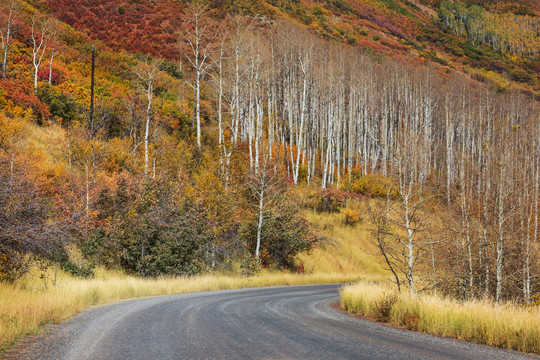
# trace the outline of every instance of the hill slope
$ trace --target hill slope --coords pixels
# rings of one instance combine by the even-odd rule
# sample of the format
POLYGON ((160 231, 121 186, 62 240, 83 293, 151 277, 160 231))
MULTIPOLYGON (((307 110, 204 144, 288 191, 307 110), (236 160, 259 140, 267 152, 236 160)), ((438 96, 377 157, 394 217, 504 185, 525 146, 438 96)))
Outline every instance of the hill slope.
MULTIPOLYGON (((217 2, 213 5, 215 18, 223 18, 226 11, 274 18, 287 17, 313 32, 329 40, 364 48, 397 58, 412 59, 437 63, 446 71, 453 69, 471 74, 474 79, 488 84, 499 90, 516 87, 538 96, 540 65, 538 57, 540 53, 540 39, 538 32, 540 21, 538 3, 533 1, 475 1, 466 3, 445 1, 365 0, 286 1, 280 0, 261 2, 251 1, 238 2, 217 2)), ((169 0, 150 1, 94 1, 85 6, 70 6, 69 0, 53 1, 41 0, 44 8, 50 9, 51 13, 59 19, 116 49, 147 53, 177 62, 180 58, 177 33, 181 27, 183 6, 181 2, 169 0)))

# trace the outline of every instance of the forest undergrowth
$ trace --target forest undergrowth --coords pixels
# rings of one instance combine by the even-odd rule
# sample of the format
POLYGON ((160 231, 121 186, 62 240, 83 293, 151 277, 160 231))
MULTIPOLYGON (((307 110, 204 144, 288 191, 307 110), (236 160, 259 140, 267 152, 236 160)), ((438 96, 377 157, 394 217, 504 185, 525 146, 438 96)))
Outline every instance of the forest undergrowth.
POLYGON ((350 283, 360 281, 379 281, 384 279, 384 270, 377 265, 377 258, 366 253, 361 249, 369 245, 361 227, 352 228, 342 224, 342 214, 317 213, 313 211, 307 211, 305 216, 329 240, 314 249, 308 254, 301 254, 298 259, 304 265, 305 273, 301 274, 294 272, 264 270, 253 276, 242 276, 239 269, 230 273, 204 274, 199 276, 146 278, 128 275, 121 271, 98 268, 94 270, 94 277, 90 279, 79 278, 59 269, 52 267, 44 271, 36 269, 12 284, 0 283, 0 351, 4 351, 24 336, 37 333, 47 324, 60 322, 92 306, 102 305, 128 299, 193 292, 269 286, 320 284, 329 283, 350 283))

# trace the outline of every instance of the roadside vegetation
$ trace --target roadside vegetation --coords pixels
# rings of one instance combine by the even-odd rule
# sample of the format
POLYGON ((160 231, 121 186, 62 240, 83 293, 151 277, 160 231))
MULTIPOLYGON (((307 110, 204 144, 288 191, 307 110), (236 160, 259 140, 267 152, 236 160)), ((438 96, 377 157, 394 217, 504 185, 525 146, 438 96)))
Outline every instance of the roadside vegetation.
POLYGON ((216 275, 212 274, 187 277, 174 277, 144 278, 126 275, 124 272, 99 269, 95 269, 95 277, 91 279, 82 279, 60 270, 56 274, 52 268, 43 273, 29 274, 14 284, 0 283, 0 353, 12 345, 23 336, 38 333, 45 324, 58 323, 91 306, 107 304, 121 300, 153 296, 205 291, 270 286, 355 282, 364 279, 361 275, 338 273, 314 273, 301 275, 294 273, 264 271, 254 276, 228 275, 216 275))
POLYGON ((420 332, 525 352, 540 354, 540 304, 530 306, 510 302, 502 304, 497 304, 489 300, 473 300, 460 302, 456 300, 428 294, 411 296, 405 292, 397 293, 395 289, 387 284, 361 283, 343 288, 341 294, 341 306, 349 312, 360 315, 367 316, 376 320, 420 332))
MULTIPOLYGON (((268 286, 321 284, 328 283, 351 283, 359 281, 382 281, 385 277, 385 272, 378 264, 377 256, 370 255, 363 250, 370 247, 367 231, 360 227, 353 229, 342 221, 342 214, 318 212, 310 208, 303 212, 304 216, 325 239, 308 253, 303 253, 297 256, 296 263, 304 265, 304 273, 299 274, 297 267, 286 271, 264 268, 247 276, 245 265, 240 262, 232 263, 229 270, 192 276, 177 276, 143 277, 136 275, 128 275, 124 270, 115 270, 99 267, 92 269, 92 276, 85 278, 55 266, 42 269, 35 267, 14 283, 0 283, 0 352, 7 349, 23 336, 38 333, 47 324, 60 322, 89 307, 106 304, 127 299, 194 292, 268 286)), ((70 256, 78 263, 84 259, 79 252, 70 256)))

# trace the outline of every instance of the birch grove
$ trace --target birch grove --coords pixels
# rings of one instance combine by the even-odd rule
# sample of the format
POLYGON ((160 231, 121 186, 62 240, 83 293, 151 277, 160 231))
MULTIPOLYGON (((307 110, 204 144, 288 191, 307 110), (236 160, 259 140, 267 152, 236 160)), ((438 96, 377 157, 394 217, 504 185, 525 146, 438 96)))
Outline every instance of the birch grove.
MULTIPOLYGON (((443 202, 453 216, 447 225, 449 235, 444 247, 454 249, 439 266, 448 266, 447 277, 440 280, 440 288, 461 298, 491 296, 498 301, 519 295, 528 302, 538 285, 538 184, 540 120, 537 103, 513 91, 498 94, 457 74, 440 77, 434 68, 373 58, 358 49, 340 47, 323 41, 284 23, 273 26, 252 26, 249 19, 236 18, 214 56, 219 126, 219 143, 222 148, 224 172, 227 173, 227 159, 235 149, 245 149, 249 155, 251 171, 257 175, 263 145, 271 158, 280 156, 294 186, 304 183, 325 188, 342 189, 353 177, 376 173, 395 179, 404 209, 422 207, 422 189, 426 184, 441 191, 443 202)), ((440 249, 443 245, 430 239, 430 234, 416 240, 419 231, 412 228, 406 217, 402 225, 409 235, 403 244, 407 250, 403 255, 407 268, 405 277, 412 293, 416 292, 414 266, 426 256, 428 248, 440 249)))

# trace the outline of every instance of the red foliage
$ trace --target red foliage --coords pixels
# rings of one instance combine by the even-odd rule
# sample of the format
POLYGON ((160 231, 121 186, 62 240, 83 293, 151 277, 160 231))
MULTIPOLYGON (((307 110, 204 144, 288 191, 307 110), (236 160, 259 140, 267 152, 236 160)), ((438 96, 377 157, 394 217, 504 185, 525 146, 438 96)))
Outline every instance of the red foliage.
POLYGON ((178 58, 179 54, 176 44, 177 40, 175 34, 177 28, 175 17, 181 13, 182 7, 179 2, 174 2, 165 0, 149 1, 131 1, 125 2, 118 0, 102 0, 84 1, 84 4, 76 0, 40 0, 46 3, 56 17, 77 29, 87 33, 93 38, 101 40, 116 50, 122 49, 131 52, 139 52, 172 59, 178 58))
POLYGON ((33 111, 38 120, 42 121, 50 116, 50 113, 47 106, 38 99, 33 91, 33 89, 20 82, 9 79, 0 79, 0 87, 2 87, 6 95, 6 98, 13 101, 17 105, 28 108, 32 108, 33 111))
MULTIPOLYGON (((49 67, 42 69, 38 72, 38 77, 40 81, 48 81, 49 79, 49 67)), ((60 74, 53 68, 51 76, 51 81, 52 85, 56 85, 60 83, 61 81, 60 74)))

